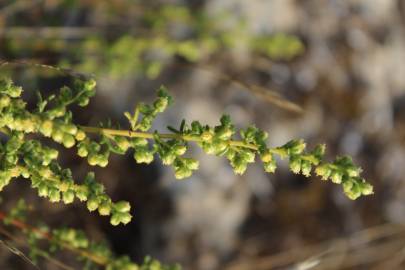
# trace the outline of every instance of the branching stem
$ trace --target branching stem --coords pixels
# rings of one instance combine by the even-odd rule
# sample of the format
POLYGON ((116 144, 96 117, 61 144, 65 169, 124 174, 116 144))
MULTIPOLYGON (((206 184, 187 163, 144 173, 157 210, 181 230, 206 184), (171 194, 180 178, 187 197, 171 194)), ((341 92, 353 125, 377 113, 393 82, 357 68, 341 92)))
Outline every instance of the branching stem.
MULTIPOLYGON (((87 133, 95 133, 116 136, 123 136, 135 138, 154 139, 154 134, 152 133, 134 131, 126 130, 121 130, 104 128, 85 126, 80 126, 83 131, 87 133)), ((193 142, 202 142, 202 139, 198 137, 190 135, 172 134, 158 134, 160 138, 169 139, 176 139, 193 142)), ((245 143, 242 141, 236 141, 230 140, 229 145, 237 147, 245 148, 253 150, 258 150, 257 146, 250 144, 245 143)))

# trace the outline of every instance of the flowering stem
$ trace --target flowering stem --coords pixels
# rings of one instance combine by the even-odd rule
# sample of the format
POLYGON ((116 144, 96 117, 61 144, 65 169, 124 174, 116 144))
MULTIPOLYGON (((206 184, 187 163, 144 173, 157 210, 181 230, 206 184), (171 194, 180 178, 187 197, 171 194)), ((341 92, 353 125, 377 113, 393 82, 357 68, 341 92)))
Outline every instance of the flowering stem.
MULTIPOLYGON (((100 265, 105 265, 108 263, 105 258, 99 256, 95 254, 90 253, 90 252, 73 247, 68 244, 64 242, 58 241, 50 234, 30 225, 20 220, 14 219, 12 219, 9 224, 15 226, 15 227, 24 231, 25 230, 32 232, 38 235, 42 238, 47 240, 50 242, 55 241, 59 242, 57 243, 64 248, 89 259, 94 262, 100 265)), ((4 220, 8 216, 6 214, 0 211, 0 220, 4 220)))
MULTIPOLYGON (((123 130, 103 128, 86 126, 80 126, 83 131, 87 133, 99 133, 107 135, 118 136, 122 136, 139 138, 150 139, 154 139, 155 134, 151 133, 143 132, 127 130, 123 130)), ((177 139, 186 141, 197 142, 202 142, 202 139, 198 137, 190 135, 174 134, 158 134, 160 138, 169 139, 177 139)), ((228 145, 242 148, 246 148, 257 151, 258 149, 256 145, 244 143, 243 141, 237 141, 231 140, 228 145)))

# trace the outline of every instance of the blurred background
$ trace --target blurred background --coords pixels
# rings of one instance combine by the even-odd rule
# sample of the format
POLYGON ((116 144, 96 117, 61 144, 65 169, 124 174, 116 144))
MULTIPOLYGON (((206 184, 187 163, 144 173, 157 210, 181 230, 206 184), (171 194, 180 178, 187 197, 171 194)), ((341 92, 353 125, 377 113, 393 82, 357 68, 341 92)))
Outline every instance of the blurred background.
MULTIPOLYGON (((171 169, 162 166, 159 161, 146 166, 136 165, 131 155, 114 157, 107 168, 95 168, 96 174, 112 198, 131 201, 134 219, 128 226, 111 227, 107 219, 88 212, 81 202, 66 206, 38 198, 27 182, 15 182, 2 192, 1 211, 7 211, 22 196, 33 205, 37 217, 51 225, 81 228, 93 239, 106 241, 117 254, 129 254, 135 262, 149 255, 168 263, 178 262, 186 269, 206 270, 281 269, 405 269, 405 41, 405 0, 226 0, 106 1, 44 0, 14 1, 0 0, 0 60, 9 62, 0 66, 0 73, 9 75, 26 90, 28 99, 35 97, 28 89, 48 92, 71 82, 71 76, 33 64, 44 64, 70 69, 78 73, 95 75, 98 93, 87 108, 74 108, 76 122, 85 125, 94 125, 109 118, 126 126, 123 111, 131 111, 136 102, 153 100, 156 89, 164 83, 175 98, 175 105, 157 119, 155 129, 163 131, 167 125, 177 126, 183 118, 216 125, 222 113, 229 113, 238 128, 253 124, 269 133, 270 146, 278 146, 294 138, 304 138, 310 147, 326 142, 328 159, 348 153, 364 170, 363 176, 374 185, 375 195, 351 201, 344 196, 340 187, 313 177, 309 179, 290 173, 284 162, 274 175, 265 174, 259 163, 249 167, 245 175, 237 177, 224 159, 204 155, 196 147, 193 154, 201 161, 200 170, 187 180, 176 181, 171 169)), ((80 177, 91 168, 71 150, 64 150, 60 162, 80 177)), ((33 269, 28 264, 5 248, 0 247, 0 269, 33 269)), ((57 256, 76 269, 81 269, 68 253, 57 256)), ((41 269, 59 269, 45 261, 40 264, 41 269)))

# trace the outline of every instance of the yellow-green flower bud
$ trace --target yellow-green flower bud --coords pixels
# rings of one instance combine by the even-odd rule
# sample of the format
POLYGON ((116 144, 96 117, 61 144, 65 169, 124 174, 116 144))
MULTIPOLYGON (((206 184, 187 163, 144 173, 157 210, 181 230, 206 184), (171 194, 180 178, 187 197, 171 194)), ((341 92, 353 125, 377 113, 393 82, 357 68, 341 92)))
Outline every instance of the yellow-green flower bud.
POLYGON ((40 131, 44 136, 49 137, 51 136, 53 129, 53 122, 49 120, 46 120, 42 122, 40 126, 40 131))
POLYGON ((169 152, 164 154, 163 155, 162 153, 161 158, 163 165, 170 165, 175 161, 176 157, 173 153, 169 152))
POLYGON ((364 195, 369 195, 373 194, 373 186, 371 184, 367 183, 362 183, 361 192, 364 195))
POLYGON ((80 130, 78 130, 75 136, 75 138, 77 141, 81 141, 85 139, 86 137, 86 133, 84 131, 80 130))
POLYGON ((301 170, 301 159, 298 157, 293 156, 293 157, 290 158, 290 162, 289 164, 290 168, 293 173, 298 174, 301 170))
POLYGON ((184 145, 177 145, 174 147, 174 151, 177 156, 181 156, 181 155, 185 154, 186 150, 187 152, 187 147, 184 145))
POLYGON ((306 160, 302 160, 301 167, 301 171, 304 176, 309 177, 310 177, 311 173, 311 171, 312 167, 310 162, 306 160))
POLYGON ((88 155, 88 151, 86 147, 84 145, 80 145, 79 149, 78 147, 78 152, 77 152, 80 157, 86 157, 88 155))
POLYGON ((76 126, 73 124, 65 124, 62 129, 63 129, 63 131, 72 135, 76 135, 76 134, 78 130, 77 126, 76 126))
POLYGON ((48 187, 45 183, 41 183, 38 187, 38 195, 41 197, 47 197, 48 195, 48 187))
POLYGON ((175 168, 175 178, 178 179, 183 179, 188 177, 192 175, 192 170, 188 168, 185 166, 180 166, 182 167, 175 168))
POLYGON ((49 191, 49 198, 50 202, 59 202, 60 200, 60 193, 57 189, 53 188, 52 187, 49 191))
POLYGON ((9 106, 10 102, 10 97, 3 95, 2 95, 0 99, 0 108, 4 108, 8 106, 9 106))
POLYGON ((120 136, 119 136, 115 138, 115 141, 120 150, 125 151, 127 151, 130 146, 130 144, 127 138, 120 136))
POLYGON ((88 156, 88 161, 89 165, 94 166, 98 164, 99 159, 97 154, 90 153, 88 156))
POLYGON ((106 216, 110 215, 111 211, 111 207, 109 203, 105 202, 99 205, 101 206, 98 207, 98 211, 101 216, 106 216))
POLYGON ((275 160, 271 160, 273 161, 267 162, 262 163, 264 164, 264 170, 269 173, 274 173, 277 167, 276 164, 275 160))
POLYGON ((129 212, 131 208, 130 204, 128 203, 130 202, 124 201, 120 201, 114 204, 114 206, 115 210, 119 212, 129 212))
POLYGON ((262 154, 261 152, 261 156, 260 154, 261 159, 264 163, 268 163, 272 161, 274 157, 273 156, 273 155, 269 149, 266 149, 262 154))
POLYGON ((148 164, 152 162, 154 158, 153 153, 150 151, 145 149, 137 148, 139 149, 135 149, 134 158, 138 163, 144 163, 148 164))
POLYGON ((332 172, 330 177, 332 182, 336 184, 341 184, 342 182, 342 178, 343 176, 341 172, 337 171, 334 171, 332 172))
POLYGON ((61 130, 57 129, 58 130, 53 130, 52 133, 52 138, 55 142, 62 143, 62 142, 64 138, 64 134, 61 130))
POLYGON ((186 165, 190 170, 197 170, 199 166, 199 164, 198 160, 193 159, 189 158, 190 159, 185 159, 186 165))
POLYGON ((121 221, 120 214, 122 213, 116 213, 112 215, 110 219, 110 223, 114 226, 117 226, 121 221))
POLYGON ((75 140, 73 136, 71 134, 65 133, 63 136, 63 144, 66 148, 70 148, 74 146, 75 144, 75 140))
POLYGON ((73 202, 74 200, 74 192, 72 190, 68 190, 64 192, 63 191, 62 196, 63 201, 65 204, 69 204, 73 202))
POLYGON ((89 211, 91 212, 97 209, 99 205, 98 199, 96 197, 92 197, 90 198, 89 198, 86 204, 89 211))
POLYGON ((213 134, 211 130, 208 130, 204 131, 201 135, 201 139, 206 142, 210 141, 211 139, 212 141, 213 135, 213 134))
POLYGON ((324 180, 328 180, 332 172, 328 165, 329 164, 322 164, 315 169, 315 173, 319 176, 321 176, 321 179, 324 180))

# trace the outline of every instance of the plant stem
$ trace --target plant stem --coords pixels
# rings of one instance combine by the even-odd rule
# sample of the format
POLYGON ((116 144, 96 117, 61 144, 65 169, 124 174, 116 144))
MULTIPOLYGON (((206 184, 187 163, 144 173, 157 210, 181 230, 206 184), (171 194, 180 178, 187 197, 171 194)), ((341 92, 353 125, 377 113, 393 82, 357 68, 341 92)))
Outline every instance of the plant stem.
MULTIPOLYGON (((50 234, 21 221, 21 220, 14 219, 10 221, 10 225, 12 225, 22 230, 22 231, 26 230, 32 232, 36 234, 42 238, 47 240, 51 242, 51 241, 55 241, 62 247, 75 253, 87 258, 96 263, 100 265, 105 265, 109 262, 103 257, 98 256, 100 255, 93 254, 85 250, 79 249, 72 246, 64 242, 58 241, 50 234)), ((7 216, 6 214, 0 211, 0 220, 4 220, 7 216)))
MULTIPOLYGON (((128 137, 137 138, 154 139, 154 134, 152 133, 124 130, 111 129, 86 126, 80 126, 83 131, 87 133, 96 133, 115 136, 124 136, 128 137)), ((201 138, 192 135, 170 134, 166 134, 158 133, 158 136, 165 139, 176 139, 193 142, 202 142, 201 138)), ((237 141, 231 140, 228 145, 242 148, 246 148, 257 151, 258 147, 252 144, 248 144, 241 141, 237 141)))

